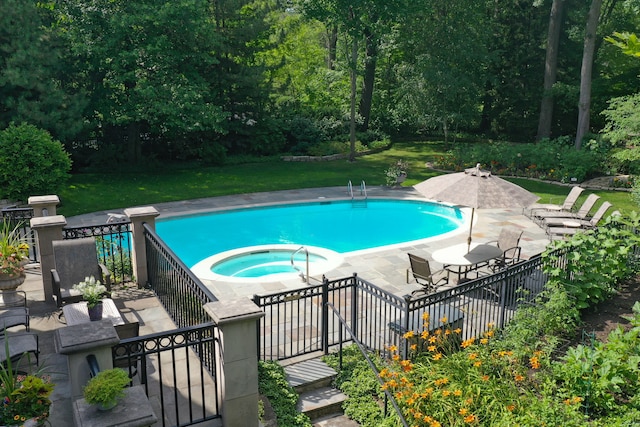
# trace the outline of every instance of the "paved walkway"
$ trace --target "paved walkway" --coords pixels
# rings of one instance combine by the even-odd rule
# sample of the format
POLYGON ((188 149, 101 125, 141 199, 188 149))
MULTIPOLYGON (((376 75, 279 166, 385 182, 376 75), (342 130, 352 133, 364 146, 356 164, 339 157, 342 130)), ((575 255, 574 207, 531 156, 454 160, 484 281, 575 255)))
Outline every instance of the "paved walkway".
MULTIPOLYGON (((407 285, 405 273, 408 266, 407 252, 411 252, 427 257, 436 249, 465 241, 468 231, 465 229, 445 239, 431 239, 408 245, 401 245, 376 251, 363 251, 346 256, 340 266, 326 274, 329 279, 341 278, 356 273, 362 278, 395 294, 404 295, 419 287, 415 283, 407 285)), ((20 287, 27 292, 32 315, 31 329, 39 334, 42 360, 52 373, 53 380, 56 385, 52 397, 54 404, 50 420, 53 427, 73 427, 69 382, 67 378, 66 357, 55 352, 53 337, 55 329, 66 326, 58 320, 56 305, 44 301, 42 278, 38 265, 29 270, 27 281, 20 287)), ((158 204, 153 206, 160 212, 162 218, 176 215, 199 213, 232 207, 249 207, 258 205, 299 201, 316 201, 320 199, 343 199, 347 196, 344 188, 331 187, 238 195, 158 204)), ((480 242, 496 240, 502 226, 511 225, 521 228, 524 232, 521 242, 524 258, 542 252, 549 241, 543 230, 520 213, 521 209, 478 210, 473 230, 473 241, 480 242)), ((129 287, 117 293, 114 297, 119 308, 130 321, 137 320, 141 323, 141 335, 175 328, 156 299, 144 291, 129 287)), ((219 299, 231 299, 251 296, 257 293, 267 293, 304 286, 300 279, 290 281, 244 285, 206 281, 207 285, 219 299)), ((384 187, 368 188, 369 197, 390 197, 406 199, 421 198, 412 188, 391 189, 384 187)), ((105 223, 108 212, 120 213, 123 211, 113 210, 67 218, 68 225, 73 226, 105 223)), ((393 226, 391 218, 389 223, 380 226, 393 226)))

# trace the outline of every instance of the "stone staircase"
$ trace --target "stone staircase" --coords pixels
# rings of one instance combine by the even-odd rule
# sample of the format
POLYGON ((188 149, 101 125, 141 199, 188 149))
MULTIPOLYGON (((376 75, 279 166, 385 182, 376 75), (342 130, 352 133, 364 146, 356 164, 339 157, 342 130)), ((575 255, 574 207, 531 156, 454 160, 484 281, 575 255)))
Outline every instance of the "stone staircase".
POLYGON ((356 427, 360 425, 343 415, 342 404, 348 397, 342 392, 332 387, 331 383, 337 374, 334 370, 317 358, 295 363, 284 367, 288 383, 294 388, 299 395, 298 410, 308 415, 312 422, 314 427, 356 427))

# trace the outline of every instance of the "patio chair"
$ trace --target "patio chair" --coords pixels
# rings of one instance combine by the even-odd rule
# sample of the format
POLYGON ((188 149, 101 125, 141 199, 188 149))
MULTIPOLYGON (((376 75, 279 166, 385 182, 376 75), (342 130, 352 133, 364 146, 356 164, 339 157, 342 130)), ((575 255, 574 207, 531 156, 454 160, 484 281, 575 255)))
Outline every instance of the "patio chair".
POLYGON ((584 219, 586 219, 590 211, 594 206, 600 197, 595 194, 590 194, 580 207, 580 208, 576 213, 568 212, 542 211, 536 211, 533 216, 533 219, 540 225, 544 226, 546 220, 552 218, 584 219))
MULTIPOLYGON (((125 348, 123 347, 118 347, 114 352, 114 356, 124 356, 128 354, 134 353, 133 356, 114 361, 114 367, 118 367, 124 369, 128 372, 130 378, 132 379, 137 375, 138 363, 142 357, 140 354, 142 349, 142 343, 137 342, 125 348)), ((139 322, 136 321, 114 326, 115 329, 121 341, 122 340, 138 337, 139 335, 139 322)))
POLYGON ((604 202, 592 217, 587 220, 578 220, 574 219, 566 220, 558 224, 554 224, 547 228, 547 233, 551 238, 559 236, 573 235, 579 231, 582 231, 596 228, 598 224, 602 219, 607 211, 612 205, 610 202, 604 202))
POLYGON ((55 268, 51 270, 53 286, 53 292, 58 308, 65 304, 78 302, 82 300, 81 293, 73 289, 73 285, 85 280, 89 276, 93 276, 107 288, 107 292, 111 293, 111 275, 105 265, 99 263, 98 259, 95 239, 91 237, 85 238, 54 241, 53 246, 54 262, 55 268))
POLYGON ((489 269, 495 272, 503 269, 520 261, 521 259, 521 247, 519 246, 519 242, 523 233, 523 230, 513 227, 505 226, 501 230, 497 240, 488 242, 487 244, 495 243, 502 252, 502 255, 498 258, 490 263, 489 269))
POLYGON ((410 283, 410 273, 416 282, 422 286, 422 289, 413 292, 412 294, 420 292, 429 293, 434 292, 441 286, 448 283, 448 275, 443 276, 436 280, 433 278, 446 270, 432 271, 428 261, 424 258, 409 253, 410 267, 407 271, 406 274, 407 283, 410 283))
POLYGON ((16 290, 17 291, 3 291, 3 295, 4 301, 0 302, 0 328, 7 329, 19 326, 25 326, 26 331, 30 332, 30 325, 29 310, 26 305, 27 301, 25 292, 16 290), (9 298, 8 294, 12 294, 9 298))
MULTIPOLYGON (((36 365, 38 365, 39 349, 39 344, 38 335, 34 333, 8 333, 6 332, 0 336, 0 363, 5 364, 9 358, 13 364, 21 364, 24 355, 31 353, 36 357, 36 365)), ((15 369, 19 369, 18 365, 15 369)))
POLYGON ((525 208, 524 212, 528 217, 533 218, 535 211, 542 211, 571 212, 575 205, 580 195, 584 190, 584 189, 578 186, 574 186, 571 190, 561 205, 557 204, 543 203, 535 203, 525 208))

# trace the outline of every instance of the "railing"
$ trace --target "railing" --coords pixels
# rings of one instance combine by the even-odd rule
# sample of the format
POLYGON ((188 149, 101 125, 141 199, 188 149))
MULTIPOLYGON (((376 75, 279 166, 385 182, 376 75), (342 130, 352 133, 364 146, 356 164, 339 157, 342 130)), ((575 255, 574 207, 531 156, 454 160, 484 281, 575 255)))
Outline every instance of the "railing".
POLYGON ((212 322, 171 331, 122 340, 112 348, 112 357, 114 365, 129 364, 130 370, 137 369, 137 375, 133 376, 134 382, 142 384, 148 397, 154 401, 158 401, 162 414, 157 414, 160 426, 190 426, 221 417, 216 369, 219 362, 218 356, 220 352, 217 328, 212 322))
POLYGON ((2 216, 4 220, 8 221, 12 228, 16 228, 19 236, 22 239, 29 245, 29 260, 33 263, 39 262, 40 259, 37 250, 38 248, 35 231, 30 228, 30 219, 33 218, 34 212, 32 208, 20 208, 11 206, 2 209, 2 216))
POLYGON ((149 281, 145 286, 153 291, 178 327, 188 327, 208 321, 210 318, 202 306, 207 303, 217 301, 217 299, 192 272, 158 236, 148 224, 143 224, 144 231, 149 281))
POLYGON ((330 301, 360 342, 370 350, 383 351, 390 345, 394 344, 406 352, 408 343, 402 337, 405 332, 422 328, 423 322, 423 313, 428 313, 432 323, 428 326, 434 329, 440 326, 440 319, 447 317, 446 323, 455 329, 459 327, 463 338, 477 337, 492 327, 503 327, 513 316, 518 305, 531 303, 542 290, 546 282, 546 277, 542 271, 542 261, 540 257, 535 257, 497 273, 464 283, 453 288, 422 296, 396 296, 356 276, 325 282, 319 285, 267 295, 254 295, 253 302, 264 310, 266 316, 260 320, 258 354, 261 359, 285 359, 318 351, 328 352, 329 347, 340 343, 341 326, 328 313, 326 305, 330 301))
POLYGON ((354 198, 353 187, 351 180, 349 180, 347 186, 347 193, 351 198, 352 199, 354 198))
POLYGON ((362 180, 360 186, 360 195, 364 197, 366 200, 367 196, 366 184, 364 180, 362 180))
MULTIPOLYGON (((368 365, 371 370, 375 373, 378 382, 382 387, 385 381, 381 378, 380 373, 376 366, 371 359, 365 347, 355 336, 355 335, 345 320, 331 303, 327 303, 327 307, 331 310, 333 314, 338 320, 340 322, 341 328, 339 328, 339 367, 342 371, 342 344, 344 341, 342 335, 342 328, 346 331, 357 346, 368 365)), ((384 415, 388 414, 388 402, 390 401, 400 421, 404 427, 409 427, 409 426, 400 409, 394 397, 387 388, 381 387, 385 397, 384 404, 384 415)))
POLYGON ((291 258, 291 264, 294 269, 299 272, 301 277, 302 277, 303 282, 308 283, 309 277, 309 254, 307 249, 303 246, 302 246, 292 253, 291 258), (304 272, 299 269, 295 263, 295 255, 302 251, 304 251, 306 263, 306 276, 304 272))
POLYGON ((96 241, 98 256, 101 263, 104 264, 111 273, 113 281, 117 283, 125 283, 132 280, 133 272, 131 255, 132 251, 131 230, 131 221, 124 221, 116 223, 108 223, 88 226, 72 227, 65 227, 62 231, 63 235, 63 239, 75 239, 87 237, 94 237, 96 241))

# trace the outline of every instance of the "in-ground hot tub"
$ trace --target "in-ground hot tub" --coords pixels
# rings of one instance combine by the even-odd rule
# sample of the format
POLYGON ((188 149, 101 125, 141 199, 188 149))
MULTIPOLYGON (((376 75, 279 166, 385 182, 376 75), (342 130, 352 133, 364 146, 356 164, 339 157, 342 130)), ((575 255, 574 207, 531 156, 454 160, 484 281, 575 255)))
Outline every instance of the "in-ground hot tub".
POLYGON ((320 276, 326 272, 336 268, 342 263, 343 257, 338 253, 324 248, 284 244, 280 245, 263 245, 231 250, 217 254, 199 262, 191 268, 198 278, 219 281, 258 282, 262 283, 292 279, 303 274, 307 277, 307 256, 308 258, 308 276, 320 276))

